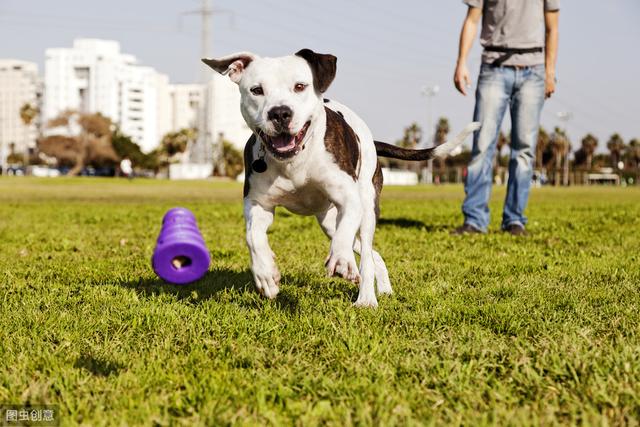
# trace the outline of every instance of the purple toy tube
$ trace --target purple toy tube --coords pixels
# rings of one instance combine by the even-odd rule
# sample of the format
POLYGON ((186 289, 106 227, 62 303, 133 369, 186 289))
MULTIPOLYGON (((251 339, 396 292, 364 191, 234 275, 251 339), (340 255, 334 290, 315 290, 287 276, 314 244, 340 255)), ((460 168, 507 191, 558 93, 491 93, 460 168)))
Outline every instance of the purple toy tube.
POLYGON ((170 209, 164 216, 162 228, 157 240, 152 259, 152 265, 155 272, 158 276, 167 282, 175 284, 186 284, 202 278, 209 269, 210 261, 210 255, 203 238, 197 226, 196 219, 192 212, 185 208, 178 207, 170 209))

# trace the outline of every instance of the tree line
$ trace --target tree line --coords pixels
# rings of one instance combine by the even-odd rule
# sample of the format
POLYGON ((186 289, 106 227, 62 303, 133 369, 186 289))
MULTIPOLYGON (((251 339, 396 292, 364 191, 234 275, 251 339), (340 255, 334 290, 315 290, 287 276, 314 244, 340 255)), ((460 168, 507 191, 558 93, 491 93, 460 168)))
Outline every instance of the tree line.
MULTIPOLYGON (((46 123, 37 138, 36 150, 20 153, 16 152, 14 143, 10 145, 10 152, 7 159, 10 164, 25 166, 30 165, 47 165, 69 170, 67 174, 71 176, 79 175, 88 167, 109 169, 116 172, 121 159, 129 158, 136 170, 140 173, 158 174, 166 170, 171 163, 181 162, 188 155, 190 147, 199 139, 197 129, 186 128, 164 134, 157 148, 148 153, 144 153, 136 142, 107 117, 99 113, 86 113, 68 109, 46 123)), ((224 165, 214 170, 223 170, 225 175, 235 179, 243 170, 243 155, 228 141, 222 140, 224 165)), ((26 103, 20 110, 20 116, 24 126, 29 127, 39 114, 38 108, 26 103)))
MULTIPOLYGON (((602 147, 606 147, 607 152, 596 152, 601 145, 597 137, 588 132, 580 141, 580 145, 574 150, 565 130, 557 126, 550 134, 545 128, 540 127, 536 144, 535 169, 547 173, 551 182, 555 184, 566 183, 568 179, 566 175, 570 172, 592 172, 611 167, 612 172, 631 176, 637 182, 640 175, 640 139, 634 138, 627 142, 617 133, 612 134, 602 147)), ((423 146, 424 133, 421 127, 415 122, 404 128, 402 137, 396 141, 396 145, 412 149, 423 146)), ((446 159, 434 159, 434 174, 445 168, 465 168, 470 160, 470 151, 466 150, 446 159)), ((496 145, 495 168, 508 168, 509 157, 510 136, 500 131, 496 145)), ((450 131, 449 120, 442 116, 438 121, 433 134, 427 138, 427 145, 439 145, 445 142, 450 131)), ((410 163, 384 159, 383 163, 387 166, 405 169, 413 169, 410 163)), ((417 169, 425 166, 418 164, 417 169)))
MULTIPOLYGON (((28 153, 15 153, 15 145, 11 143, 8 163, 26 165, 44 164, 69 169, 68 175, 78 175, 87 167, 105 167, 115 169, 122 158, 129 158, 136 169, 157 174, 166 169, 171 163, 180 162, 198 138, 197 129, 187 128, 165 134, 156 149, 145 154, 136 142, 108 118, 98 113, 84 113, 68 109, 44 124, 45 132, 38 136, 36 150, 28 153)), ((548 174, 550 181, 555 184, 567 183, 569 170, 587 172, 608 168, 617 173, 631 176, 638 182, 640 175, 640 141, 637 137, 626 143, 618 133, 612 134, 604 145, 608 152, 596 153, 601 141, 589 133, 582 138, 579 147, 573 151, 573 159, 571 159, 572 145, 564 129, 557 127, 550 133, 540 126, 536 145, 535 168, 548 174)), ((221 174, 235 178, 243 171, 243 156, 229 141, 223 140, 223 164, 213 170, 221 174)), ((399 146, 411 149, 422 147, 425 134, 422 128, 415 122, 404 128, 402 137, 395 142, 399 146)), ((446 168, 465 168, 470 159, 470 152, 466 150, 445 159, 435 159, 433 165, 435 174, 446 173, 446 168)), ((510 145, 510 136, 500 131, 496 145, 495 168, 507 168, 510 154, 504 152, 510 145)), ((445 142, 450 131, 449 121, 445 116, 438 120, 433 134, 427 137, 429 144, 439 145, 445 142)), ((24 104, 19 113, 23 123, 27 128, 33 123, 40 111, 30 104, 24 104)), ((382 166, 418 170, 426 165, 405 162, 389 159, 380 159, 382 166)))

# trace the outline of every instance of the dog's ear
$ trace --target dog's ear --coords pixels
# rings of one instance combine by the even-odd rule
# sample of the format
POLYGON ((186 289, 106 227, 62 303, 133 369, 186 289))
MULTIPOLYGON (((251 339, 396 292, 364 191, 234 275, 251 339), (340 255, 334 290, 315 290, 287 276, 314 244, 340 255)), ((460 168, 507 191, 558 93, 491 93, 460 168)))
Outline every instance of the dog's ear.
POLYGON ((324 93, 328 88, 334 79, 336 74, 336 68, 337 58, 333 55, 316 53, 309 49, 303 49, 294 54, 306 60, 312 70, 314 81, 314 85, 320 93, 324 93))
POLYGON ((245 69, 249 66, 251 62, 257 58, 255 54, 248 52, 241 52, 219 58, 202 58, 202 61, 217 72, 223 75, 229 75, 229 78, 234 82, 238 84, 245 69))

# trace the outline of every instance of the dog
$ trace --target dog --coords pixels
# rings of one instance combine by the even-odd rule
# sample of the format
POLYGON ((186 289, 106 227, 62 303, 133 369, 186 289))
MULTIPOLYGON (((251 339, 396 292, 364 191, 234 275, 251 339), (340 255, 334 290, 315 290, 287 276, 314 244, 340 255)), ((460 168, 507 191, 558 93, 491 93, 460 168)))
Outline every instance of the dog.
POLYGON ((331 241, 325 267, 329 276, 339 276, 359 285, 359 293, 354 305, 361 307, 378 307, 374 284, 379 294, 392 294, 392 289, 387 268, 382 257, 373 247, 374 232, 379 212, 379 199, 383 181, 378 156, 417 161, 445 156, 462 143, 468 135, 480 127, 478 123, 471 123, 454 139, 436 147, 422 150, 410 150, 376 141, 364 121, 346 106, 322 97, 336 76, 337 58, 333 55, 316 53, 309 49, 302 49, 293 55, 274 58, 261 57, 249 52, 242 52, 219 58, 202 58, 203 62, 238 85, 241 96, 241 114, 253 133, 244 149, 245 180, 244 185, 244 214, 246 225, 246 240, 250 254, 252 275, 258 292, 268 298, 275 298, 279 291, 280 273, 268 241, 267 231, 274 219, 275 206, 282 206, 295 214, 316 216, 320 226, 331 241), (354 251, 360 254, 360 265, 356 264, 354 251))

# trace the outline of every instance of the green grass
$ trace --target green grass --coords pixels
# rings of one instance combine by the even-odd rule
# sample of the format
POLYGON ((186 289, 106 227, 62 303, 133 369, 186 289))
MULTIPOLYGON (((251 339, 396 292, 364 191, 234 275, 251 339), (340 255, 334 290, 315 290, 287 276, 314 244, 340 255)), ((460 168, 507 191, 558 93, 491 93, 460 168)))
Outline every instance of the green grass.
POLYGON ((280 296, 272 302, 260 298, 252 288, 244 239, 240 185, 208 182, 125 181, 94 179, 0 179, 0 403, 47 403, 61 405, 62 424, 109 425, 316 424, 357 425, 465 424, 530 425, 548 424, 637 425, 640 414, 640 189, 632 188, 534 189, 528 210, 531 236, 522 240, 498 232, 503 189, 494 191, 492 232, 483 236, 453 237, 447 231, 461 223, 460 205, 464 193, 460 186, 385 188, 382 198, 382 220, 376 233, 376 246, 388 264, 395 295, 381 298, 378 310, 352 308, 358 290, 343 280, 325 278, 323 264, 329 244, 313 220, 279 211, 269 235, 283 276, 280 296), (184 205, 195 212, 213 258, 211 270, 201 282, 183 287, 162 284, 154 275, 149 262, 164 211, 173 206, 184 205))

